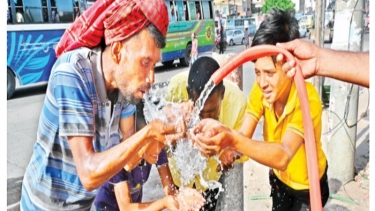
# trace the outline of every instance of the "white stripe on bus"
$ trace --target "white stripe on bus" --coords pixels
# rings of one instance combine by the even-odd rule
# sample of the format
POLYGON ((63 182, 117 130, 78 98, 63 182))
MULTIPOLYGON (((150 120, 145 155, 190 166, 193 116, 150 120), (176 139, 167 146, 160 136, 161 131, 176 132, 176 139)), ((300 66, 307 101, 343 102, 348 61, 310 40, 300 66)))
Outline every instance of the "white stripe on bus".
POLYGON ((64 30, 68 28, 71 24, 72 23, 48 23, 44 24, 23 24, 7 25, 7 30, 8 32, 13 31, 30 31, 49 30, 64 30))

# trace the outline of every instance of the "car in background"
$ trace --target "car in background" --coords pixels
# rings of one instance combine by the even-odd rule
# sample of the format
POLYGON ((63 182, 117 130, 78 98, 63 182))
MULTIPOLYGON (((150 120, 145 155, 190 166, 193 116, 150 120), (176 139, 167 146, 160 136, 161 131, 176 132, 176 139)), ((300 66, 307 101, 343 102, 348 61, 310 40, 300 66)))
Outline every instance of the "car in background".
POLYGON ((307 33, 307 29, 305 25, 299 25, 299 30, 300 38, 302 38, 306 37, 307 33))
POLYGON ((302 16, 299 22, 299 25, 303 25, 306 26, 307 29, 313 29, 315 26, 315 20, 314 15, 305 15, 303 16, 302 16))
POLYGON ((244 43, 244 34, 243 30, 235 29, 233 30, 227 30, 226 33, 227 42, 229 45, 242 44, 244 43))

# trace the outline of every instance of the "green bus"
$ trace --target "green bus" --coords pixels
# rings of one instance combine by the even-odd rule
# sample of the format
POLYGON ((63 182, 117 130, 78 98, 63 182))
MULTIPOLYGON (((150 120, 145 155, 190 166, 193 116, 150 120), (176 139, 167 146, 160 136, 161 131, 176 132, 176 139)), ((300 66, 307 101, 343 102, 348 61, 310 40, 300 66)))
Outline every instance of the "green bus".
POLYGON ((167 37, 166 46, 161 52, 161 63, 166 66, 171 66, 176 59, 179 59, 180 63, 185 66, 188 66, 190 62, 190 56, 192 44, 191 34, 195 33, 198 40, 198 52, 201 53, 213 50, 215 37, 214 28, 214 9, 213 0, 203 0, 199 1, 187 0, 179 0, 173 1, 165 0, 165 3, 168 9, 169 19, 170 20, 167 37))

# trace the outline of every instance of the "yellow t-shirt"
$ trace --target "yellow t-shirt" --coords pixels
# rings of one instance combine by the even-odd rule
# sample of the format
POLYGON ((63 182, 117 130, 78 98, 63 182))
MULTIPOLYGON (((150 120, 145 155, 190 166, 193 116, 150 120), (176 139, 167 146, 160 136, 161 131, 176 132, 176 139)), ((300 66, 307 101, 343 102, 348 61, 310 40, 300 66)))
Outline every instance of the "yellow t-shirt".
MULTIPOLYGON (((225 93, 223 98, 219 117, 218 121, 227 126, 235 130, 239 130, 241 126, 245 113, 247 101, 244 93, 240 90, 236 84, 230 81, 224 79, 225 93)), ((189 100, 187 91, 186 87, 189 73, 188 71, 184 71, 172 77, 168 86, 168 91, 166 95, 166 100, 172 102, 185 102, 189 100)), ((203 172, 203 177, 206 181, 211 180, 218 181, 222 173, 216 171, 218 164, 217 160, 211 156, 207 161, 207 168, 203 172)), ((181 185, 179 173, 176 168, 174 159, 168 158, 169 162, 169 166, 171 171, 174 182, 177 186, 181 185)), ((208 188, 203 187, 200 182, 200 176, 197 176, 194 181, 187 185, 188 187, 192 187, 195 182, 196 189, 200 191, 204 191, 208 188)), ((247 156, 243 156, 236 161, 242 162, 248 160, 247 156)))
MULTIPOLYGON (((287 130, 294 132, 304 138, 304 133, 302 111, 295 84, 293 82, 284 111, 278 121, 276 120, 274 111, 272 110, 271 106, 263 97, 261 89, 257 83, 255 83, 249 95, 246 113, 251 115, 257 122, 263 115, 264 119, 263 135, 265 141, 272 142, 281 143, 282 138, 287 130)), ((309 187, 307 163, 306 157, 305 144, 302 144, 290 162, 286 170, 285 171, 273 170, 279 179, 292 188, 297 190, 308 189, 309 187)), ((321 178, 325 171, 326 165, 326 157, 322 149, 321 138, 321 130, 322 124, 321 120, 322 110, 322 105, 317 92, 312 84, 308 82, 305 82, 308 99, 310 107, 310 113, 313 123, 318 161, 319 177, 321 178)))

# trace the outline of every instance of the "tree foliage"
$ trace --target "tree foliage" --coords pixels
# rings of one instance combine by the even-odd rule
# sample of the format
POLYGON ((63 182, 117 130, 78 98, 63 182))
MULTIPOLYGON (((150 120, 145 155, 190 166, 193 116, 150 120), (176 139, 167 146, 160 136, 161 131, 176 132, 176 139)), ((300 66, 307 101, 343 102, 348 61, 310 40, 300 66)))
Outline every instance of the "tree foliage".
POLYGON ((291 0, 265 0, 265 4, 263 5, 262 10, 263 13, 267 13, 270 10, 274 8, 285 10, 294 10, 295 5, 294 4, 291 0))

